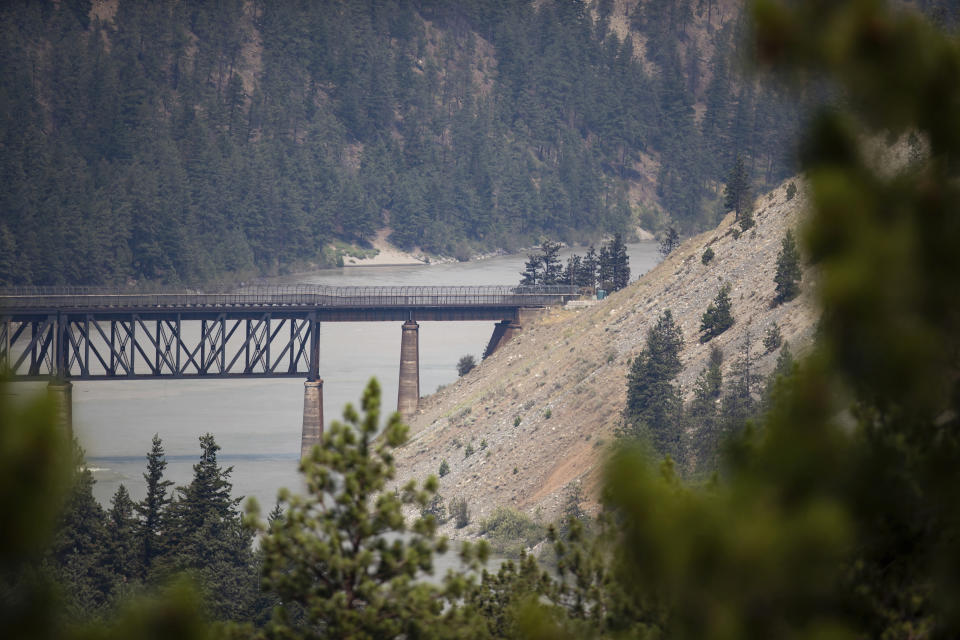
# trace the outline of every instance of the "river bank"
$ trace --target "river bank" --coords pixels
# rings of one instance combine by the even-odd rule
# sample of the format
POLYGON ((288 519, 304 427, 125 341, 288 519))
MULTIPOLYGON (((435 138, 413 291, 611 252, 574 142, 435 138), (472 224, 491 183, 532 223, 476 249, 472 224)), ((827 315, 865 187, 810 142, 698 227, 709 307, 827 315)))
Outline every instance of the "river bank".
MULTIPOLYGON (((418 265, 478 261, 508 255, 504 249, 472 254, 467 261, 454 257, 429 254, 416 248, 410 251, 403 250, 390 243, 388 239, 391 232, 390 228, 382 228, 370 243, 377 254, 370 256, 362 254, 368 251, 357 251, 358 255, 343 255, 343 267, 413 266, 418 265)), ((654 234, 637 226, 634 232, 637 240, 643 242, 655 240, 654 234)), ((517 254, 525 254, 537 250, 536 245, 518 250, 517 254)), ((560 243, 563 248, 572 248, 565 243, 560 243)))

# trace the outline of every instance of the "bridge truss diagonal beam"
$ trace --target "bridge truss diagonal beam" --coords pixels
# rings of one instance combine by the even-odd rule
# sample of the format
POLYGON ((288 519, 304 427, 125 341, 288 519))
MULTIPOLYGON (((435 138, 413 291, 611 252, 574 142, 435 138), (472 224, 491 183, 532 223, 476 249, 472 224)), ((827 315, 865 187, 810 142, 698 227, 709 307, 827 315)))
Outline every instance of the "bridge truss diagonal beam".
POLYGON ((0 370, 14 379, 24 380, 52 378, 82 380, 111 379, 234 377, 307 377, 317 369, 311 345, 319 324, 309 318, 279 317, 266 313, 251 318, 227 318, 224 313, 212 320, 184 321, 179 317, 147 317, 141 314, 104 318, 91 314, 33 319, 0 317, 0 370))

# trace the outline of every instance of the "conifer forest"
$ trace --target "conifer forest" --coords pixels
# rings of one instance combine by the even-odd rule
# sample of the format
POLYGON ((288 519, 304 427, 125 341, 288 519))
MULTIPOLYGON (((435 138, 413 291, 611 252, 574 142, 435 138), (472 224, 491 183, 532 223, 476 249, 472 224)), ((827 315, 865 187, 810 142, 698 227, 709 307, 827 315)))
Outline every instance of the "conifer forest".
POLYGON ((631 37, 621 37, 609 24, 614 2, 553 1, 335 0, 312 2, 115 2, 16 0, 0 6, 0 145, 0 283, 98 285, 140 281, 190 285, 238 274, 276 274, 298 264, 331 263, 323 248, 334 239, 363 244, 385 226, 394 245, 450 256, 535 245, 541 237, 581 242, 617 232, 631 235, 641 212, 654 232, 665 218, 686 233, 712 227, 721 211, 722 187, 737 158, 758 184, 772 184, 796 170, 791 147, 807 103, 821 99, 822 91, 809 91, 798 101, 773 85, 759 83, 746 74, 745 14, 738 5, 723 15, 715 0, 654 0, 637 4, 629 15, 631 37), (639 56, 633 37, 645 40, 645 56, 639 56))

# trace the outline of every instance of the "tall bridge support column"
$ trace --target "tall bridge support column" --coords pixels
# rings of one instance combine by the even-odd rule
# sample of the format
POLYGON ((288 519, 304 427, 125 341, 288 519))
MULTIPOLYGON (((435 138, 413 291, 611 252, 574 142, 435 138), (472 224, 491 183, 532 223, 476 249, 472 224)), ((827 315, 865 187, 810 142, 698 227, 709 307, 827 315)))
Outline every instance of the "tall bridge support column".
POLYGON ((404 416, 412 416, 416 411, 419 400, 419 356, 418 333, 419 325, 412 320, 407 320, 402 327, 398 398, 397 410, 404 416))
POLYGON ((304 384, 304 400, 301 445, 301 459, 309 454, 314 445, 322 444, 324 426, 323 403, 323 381, 319 376, 320 342, 320 326, 316 312, 311 312, 309 316, 309 375, 304 384))
POLYGON ((308 380, 304 382, 304 400, 301 445, 301 459, 310 454, 312 447, 322 442, 324 425, 323 404, 323 380, 318 378, 314 380, 308 380))
POLYGON ((68 439, 72 439, 73 435, 72 424, 72 384, 69 380, 55 379, 51 379, 47 387, 48 397, 53 405, 57 424, 65 433, 68 439))

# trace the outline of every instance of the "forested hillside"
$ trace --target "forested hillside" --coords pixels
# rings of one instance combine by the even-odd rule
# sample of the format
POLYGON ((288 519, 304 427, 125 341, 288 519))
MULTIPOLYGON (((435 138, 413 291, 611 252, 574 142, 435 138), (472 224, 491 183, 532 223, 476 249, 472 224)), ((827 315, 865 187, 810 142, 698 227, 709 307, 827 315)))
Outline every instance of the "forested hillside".
POLYGON ((773 184, 792 170, 792 141, 804 108, 741 72, 743 22, 739 3, 722 0, 549 0, 535 2, 492 0, 158 1, 5 1, 0 13, 0 284, 93 284, 147 281, 194 283, 231 274, 276 273, 299 263, 323 263, 323 246, 335 239, 362 243, 385 225, 398 246, 461 257, 482 249, 515 249, 540 237, 581 241, 612 232, 631 232, 638 215, 648 228, 666 220, 688 232, 712 226, 720 218, 722 184, 740 155, 756 184, 773 184))

